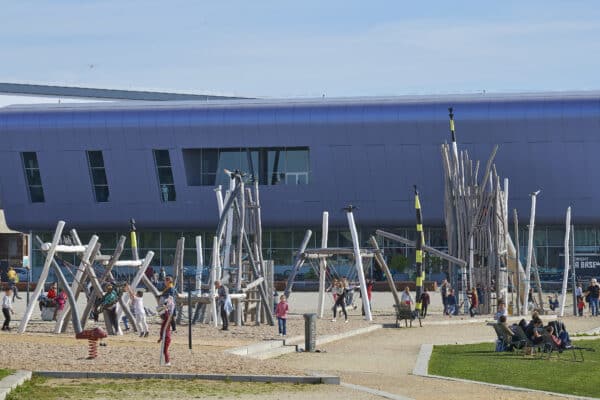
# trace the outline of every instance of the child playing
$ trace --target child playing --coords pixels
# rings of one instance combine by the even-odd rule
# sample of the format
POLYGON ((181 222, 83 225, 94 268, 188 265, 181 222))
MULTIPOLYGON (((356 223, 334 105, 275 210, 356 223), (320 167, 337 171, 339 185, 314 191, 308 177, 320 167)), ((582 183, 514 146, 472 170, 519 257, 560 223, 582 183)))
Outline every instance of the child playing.
POLYGON ((585 303, 583 297, 584 296, 578 296, 577 299, 577 303, 578 315, 581 317, 583 317, 583 312, 585 307, 585 303))
POLYGON ((139 290, 134 295, 134 292, 129 285, 125 287, 129 294, 132 306, 132 310, 136 320, 138 326, 140 330, 140 337, 147 337, 149 333, 148 330, 148 325, 146 319, 146 313, 143 301, 143 291, 139 290))
POLYGON ((5 294, 2 301, 2 310, 5 320, 1 330, 9 331, 10 329, 9 325, 11 320, 11 314, 14 314, 14 311, 12 307, 12 289, 8 288, 5 290, 5 294))
POLYGON ((286 300, 286 296, 281 294, 279 303, 277 305, 276 312, 276 316, 278 320, 278 327, 280 336, 286 336, 286 323, 288 311, 288 304, 286 300))
POLYGON ((170 324, 172 316, 171 310, 175 306, 171 307, 172 300, 169 296, 164 302, 163 306, 159 308, 159 312, 161 316, 162 321, 158 339, 157 343, 163 342, 161 346, 161 365, 164 357, 164 366, 171 366, 170 359, 169 351, 169 347, 171 342, 171 333, 170 324))

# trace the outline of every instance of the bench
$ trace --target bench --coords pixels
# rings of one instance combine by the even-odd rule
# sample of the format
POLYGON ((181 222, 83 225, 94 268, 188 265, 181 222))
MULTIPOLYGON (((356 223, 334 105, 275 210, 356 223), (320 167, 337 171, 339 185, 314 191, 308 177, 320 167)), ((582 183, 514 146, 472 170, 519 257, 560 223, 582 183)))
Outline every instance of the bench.
POLYGON ((419 313, 415 310, 411 309, 410 305, 406 304, 401 304, 400 306, 394 305, 396 313, 396 327, 399 328, 400 326, 400 321, 404 319, 405 327, 408 327, 410 322, 410 327, 412 327, 412 320, 418 319, 420 328, 422 325, 421 319, 419 313))

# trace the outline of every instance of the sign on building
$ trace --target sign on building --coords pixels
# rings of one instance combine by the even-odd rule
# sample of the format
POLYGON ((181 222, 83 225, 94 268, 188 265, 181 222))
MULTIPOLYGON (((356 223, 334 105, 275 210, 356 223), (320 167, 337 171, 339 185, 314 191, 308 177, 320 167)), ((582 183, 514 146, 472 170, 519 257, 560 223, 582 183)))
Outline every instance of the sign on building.
POLYGON ((575 254, 573 263, 576 276, 579 279, 588 279, 594 277, 600 277, 600 254, 595 254, 590 253, 586 254, 575 254))

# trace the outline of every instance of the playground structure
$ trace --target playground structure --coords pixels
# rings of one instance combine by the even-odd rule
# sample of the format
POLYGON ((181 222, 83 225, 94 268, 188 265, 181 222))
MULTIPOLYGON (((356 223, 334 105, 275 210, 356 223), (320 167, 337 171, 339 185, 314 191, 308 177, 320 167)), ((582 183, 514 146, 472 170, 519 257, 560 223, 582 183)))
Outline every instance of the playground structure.
MULTIPOLYGON (((468 263, 460 265, 460 296, 466 312, 468 306, 467 291, 478 287, 495 289, 495 299, 507 301, 509 278, 512 282, 512 286, 520 288, 517 298, 517 307, 527 314, 527 295, 529 291, 532 268, 535 275, 540 309, 543 313, 542 291, 539 274, 533 255, 533 236, 535 216, 535 204, 537 192, 531 194, 532 200, 526 270, 521 263, 518 251, 510 236, 508 222, 508 199, 509 181, 506 177, 502 183, 494 162, 498 147, 494 146, 481 178, 479 179, 480 162, 472 160, 466 150, 459 151, 456 138, 453 109, 449 108, 451 144, 444 143, 441 147, 442 164, 444 171, 445 196, 444 200, 445 222, 448 241, 448 253, 468 263)), ((489 313, 492 305, 490 291, 486 290, 486 295, 484 312, 489 313)), ((449 263, 450 276, 454 276, 452 269, 455 264, 449 263)))
MULTIPOLYGON (((373 251, 360 248, 359 240, 353 213, 354 207, 351 205, 344 209, 347 216, 348 224, 352 239, 353 248, 328 248, 328 239, 329 215, 327 211, 323 213, 322 232, 322 239, 321 248, 311 249, 307 249, 308 244, 312 235, 311 229, 306 231, 304 238, 296 255, 294 264, 288 279, 284 293, 286 297, 290 297, 293 289, 294 281, 299 271, 307 260, 318 260, 318 266, 311 264, 311 266, 319 278, 319 289, 317 311, 318 318, 323 318, 324 311, 325 295, 327 284, 327 279, 332 280, 334 276, 339 278, 340 274, 330 265, 328 265, 328 258, 339 255, 345 255, 354 258, 354 271, 358 280, 364 313, 366 321, 372 321, 372 317, 367 290, 363 264, 363 259, 367 258, 373 259, 374 255, 373 251)), ((351 281, 352 277, 346 277, 351 281)))
MULTIPOLYGON (((273 264, 262 256, 262 232, 258 183, 254 182, 253 189, 244 187, 243 174, 230 171, 231 185, 223 198, 220 186, 216 191, 219 214, 219 224, 213 242, 212 266, 208 285, 203 285, 201 279, 204 266, 201 236, 196 237, 197 265, 195 280, 185 292, 183 257, 185 245, 185 237, 180 238, 177 243, 174 265, 174 280, 177 293, 175 299, 177 314, 176 320, 180 325, 185 304, 194 307, 194 323, 199 320, 218 326, 217 299, 215 282, 220 281, 231 288, 230 296, 235 305, 235 321, 239 326, 252 320, 258 325, 262 320, 274 326, 270 304, 273 285, 273 264), (209 288, 203 291, 203 286, 209 288)), ((44 244, 38 236, 37 241, 46 256, 43 268, 33 294, 34 299, 40 298, 51 268, 55 272, 61 287, 66 293, 68 301, 62 311, 57 314, 54 333, 65 332, 70 319, 77 336, 83 332, 90 313, 105 294, 103 284, 115 281, 112 273, 113 267, 132 267, 138 269, 128 285, 134 288, 141 284, 158 300, 162 294, 145 274, 155 254, 150 250, 142 260, 138 255, 135 221, 130 220, 130 231, 132 260, 120 260, 127 239, 121 235, 113 255, 103 255, 100 250, 101 246, 96 235, 92 236, 88 244, 82 244, 76 230, 72 229, 69 235, 62 235, 66 223, 59 220, 51 242, 44 244), (76 254, 81 259, 70 285, 67 281, 56 258, 62 253, 76 254), (84 313, 80 315, 75 305, 83 291, 87 297, 84 313), (98 278, 94 265, 103 267, 102 275, 98 278), (90 293, 84 292, 89 285, 90 293)), ((129 307, 128 292, 119 289, 115 331, 105 310, 104 319, 108 335, 122 334, 121 324, 123 313, 127 316, 135 332, 140 331, 129 307)), ((29 304, 19 327, 19 333, 24 333, 37 303, 33 301, 29 304)))
MULTIPOLYGON (((63 236, 65 222, 59 220, 51 243, 43 243, 39 237, 36 240, 46 255, 45 261, 40 276, 33 294, 33 299, 39 298, 43 290, 51 267, 55 273, 62 288, 65 292, 68 300, 63 310, 57 315, 54 333, 65 332, 70 317, 76 334, 81 334, 96 299, 105 295, 102 284, 112 278, 111 270, 117 266, 137 267, 138 269, 131 283, 137 285, 142 279, 154 255, 152 251, 148 252, 145 258, 141 260, 119 260, 124 248, 125 237, 121 237, 112 256, 102 255, 100 251, 101 245, 98 241, 98 236, 93 235, 87 245, 82 245, 76 230, 72 229, 69 235, 63 236), (76 253, 81 260, 70 286, 64 275, 56 259, 59 253, 76 253), (84 291, 88 281, 91 285, 92 291, 88 298, 84 314, 80 316, 76 306, 79 295, 84 291), (95 262, 104 266, 105 270, 103 275, 99 280, 93 267, 95 262)), ((36 301, 30 302, 20 323, 18 333, 25 333, 33 312, 37 305, 36 301)), ((137 332, 138 328, 126 300, 120 295, 118 301, 121 310, 127 314, 137 332)), ((120 325, 117 333, 113 328, 106 313, 104 317, 107 333, 112 334, 121 334, 120 325)))
POLYGON ((230 178, 230 186, 223 197, 222 187, 218 186, 215 190, 219 215, 219 221, 213 243, 210 274, 207 293, 203 293, 200 278, 203 268, 201 256, 201 239, 196 237, 196 244, 198 252, 197 286, 192 299, 187 299, 191 292, 187 294, 181 292, 183 280, 182 266, 183 242, 176 258, 177 272, 180 292, 177 299, 178 316, 186 301, 195 303, 194 321, 210 322, 215 327, 218 323, 217 300, 215 282, 219 281, 224 285, 229 287, 231 299, 235 309, 234 318, 238 327, 253 320, 257 324, 264 322, 274 326, 274 319, 271 310, 273 287, 273 263, 263 259, 261 209, 258 181, 254 180, 250 187, 246 187, 243 174, 239 171, 226 171, 230 178))
MULTIPOLYGON (((423 224, 418 193, 415 186, 415 197, 417 242, 377 229, 376 235, 416 248, 416 285, 417 289, 416 310, 420 309, 420 294, 425 275, 422 267, 423 251, 447 261, 450 278, 455 277, 454 268, 460 268, 460 295, 459 304, 463 304, 466 313, 470 301, 467 294, 471 289, 484 288, 485 298, 480 300, 484 306, 483 313, 489 313, 495 305, 491 300, 508 302, 509 285, 516 289, 516 301, 517 313, 524 315, 529 311, 529 292, 533 275, 537 296, 534 306, 538 312, 545 313, 540 276, 535 256, 533 239, 535 226, 535 210, 538 191, 531 193, 531 207, 525 267, 520 261, 517 213, 514 209, 515 244, 509 233, 508 178, 501 179, 493 163, 499 146, 494 146, 480 180, 480 162, 472 160, 466 150, 459 151, 456 138, 453 109, 449 108, 451 144, 442 143, 441 152, 444 176, 444 205, 445 223, 448 242, 448 253, 427 246, 424 241, 423 224)), ((386 275, 397 309, 401 305, 391 275, 375 238, 370 238, 371 249, 360 249, 351 208, 347 213, 353 241, 353 249, 327 248, 328 212, 324 212, 321 249, 306 249, 312 233, 308 229, 300 247, 286 286, 285 294, 290 296, 296 275, 306 260, 318 259, 318 267, 310 265, 319 277, 318 316, 323 317, 325 282, 329 273, 328 257, 341 254, 353 254, 363 302, 366 297, 363 286, 364 276, 361 260, 372 257, 386 275)), ((567 213, 565 240, 565 269, 563 282, 561 316, 564 312, 569 264, 569 241, 572 237, 569 206, 567 213)), ((452 278, 452 286, 456 287, 458 280, 452 278)), ((371 320, 370 312, 365 314, 366 319, 371 320)))

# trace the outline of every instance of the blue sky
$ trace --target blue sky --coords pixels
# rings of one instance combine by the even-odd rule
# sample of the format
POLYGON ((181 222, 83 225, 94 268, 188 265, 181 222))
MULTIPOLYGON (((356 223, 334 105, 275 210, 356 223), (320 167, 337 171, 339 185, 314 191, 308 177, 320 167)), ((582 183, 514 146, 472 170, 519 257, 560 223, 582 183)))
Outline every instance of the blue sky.
MULTIPOLYGON (((149 89, 265 97, 361 96, 451 93, 600 89, 600 1, 440 1, 418 2, 386 1, 225 1, 213 2, 187 1, 65 1, 18 1, 0 0, 0 81, 136 89, 149 89)), ((0 104, 15 101, 5 97, 0 104)))

